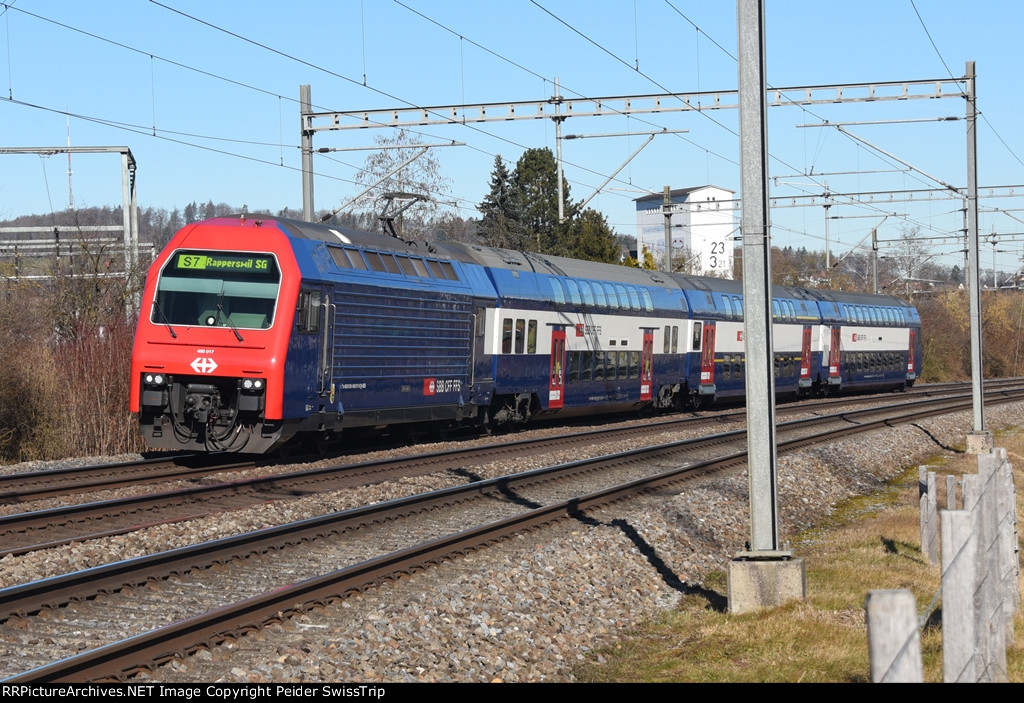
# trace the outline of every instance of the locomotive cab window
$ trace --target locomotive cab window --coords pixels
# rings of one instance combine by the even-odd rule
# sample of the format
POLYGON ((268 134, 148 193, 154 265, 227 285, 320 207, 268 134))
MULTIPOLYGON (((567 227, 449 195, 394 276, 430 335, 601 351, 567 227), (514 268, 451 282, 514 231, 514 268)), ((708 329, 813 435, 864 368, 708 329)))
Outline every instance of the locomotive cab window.
POLYGON ((218 326, 246 329, 266 329, 273 323, 281 275, 274 255, 244 252, 198 251, 179 251, 170 257, 161 274, 150 320, 156 324, 195 326, 218 326))

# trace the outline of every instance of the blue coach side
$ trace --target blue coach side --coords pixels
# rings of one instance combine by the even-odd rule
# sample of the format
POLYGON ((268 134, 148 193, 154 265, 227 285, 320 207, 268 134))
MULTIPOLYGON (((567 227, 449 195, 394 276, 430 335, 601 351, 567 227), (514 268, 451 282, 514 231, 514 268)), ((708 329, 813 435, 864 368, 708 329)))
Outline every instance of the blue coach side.
POLYGON ((654 404, 672 405, 673 395, 685 381, 685 351, 679 335, 688 312, 677 286, 664 274, 625 267, 475 246, 461 248, 486 270, 497 294, 496 308, 487 312, 485 350, 493 362, 494 386, 493 419, 498 422, 520 422, 539 415, 568 415, 598 411, 621 410, 654 404))
POLYGON ((844 390, 884 390, 912 386, 917 377, 922 357, 921 346, 921 323, 916 309, 896 297, 834 291, 816 290, 812 294, 816 297, 821 319, 821 382, 824 390, 834 393, 844 390))

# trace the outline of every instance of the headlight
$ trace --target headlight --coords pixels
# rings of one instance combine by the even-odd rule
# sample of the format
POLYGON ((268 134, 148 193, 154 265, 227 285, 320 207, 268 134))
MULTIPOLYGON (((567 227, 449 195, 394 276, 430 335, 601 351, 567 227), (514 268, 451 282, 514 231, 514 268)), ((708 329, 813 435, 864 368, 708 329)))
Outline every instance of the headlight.
POLYGON ((163 374, 157 373, 148 373, 144 375, 144 383, 151 385, 163 385, 165 379, 164 378, 163 374))
POLYGON ((258 378, 244 378, 242 381, 242 389, 246 391, 259 392, 264 389, 264 379, 258 378))

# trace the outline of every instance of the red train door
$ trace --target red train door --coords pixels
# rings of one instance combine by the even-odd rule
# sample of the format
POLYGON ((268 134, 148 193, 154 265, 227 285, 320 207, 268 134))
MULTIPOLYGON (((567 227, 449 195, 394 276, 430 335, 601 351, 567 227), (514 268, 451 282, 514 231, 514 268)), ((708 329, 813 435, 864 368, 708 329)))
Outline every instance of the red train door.
POLYGON ((549 397, 548 407, 552 409, 562 408, 564 401, 565 350, 565 328, 556 326, 552 331, 551 347, 549 397))
POLYGON ((911 381, 916 380, 916 373, 914 355, 916 343, 917 331, 912 328, 909 332, 909 345, 907 369, 907 380, 911 381))
POLYGON ((811 376, 811 350, 812 328, 810 325, 804 325, 802 333, 801 355, 799 385, 800 388, 809 387, 812 385, 811 376))
POLYGON ((703 330, 702 348, 701 359, 701 373, 700 382, 702 389, 709 386, 710 394, 715 394, 714 385, 715 381, 714 376, 715 340, 715 323, 710 321, 704 323, 703 330))
POLYGON ((829 384, 839 384, 841 380, 841 326, 835 326, 831 328, 831 342, 829 352, 829 384))
POLYGON ((640 400, 652 400, 653 373, 653 345, 654 331, 646 328, 643 332, 643 338, 640 362, 640 400))

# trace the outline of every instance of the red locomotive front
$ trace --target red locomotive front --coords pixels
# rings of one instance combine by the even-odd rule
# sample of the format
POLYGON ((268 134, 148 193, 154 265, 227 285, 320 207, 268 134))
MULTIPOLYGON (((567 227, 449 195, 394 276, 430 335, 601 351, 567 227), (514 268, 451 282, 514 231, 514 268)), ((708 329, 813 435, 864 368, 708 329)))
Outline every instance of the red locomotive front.
POLYGON ((262 228, 259 220, 222 219, 194 225, 179 232, 149 270, 133 351, 132 368, 131 411, 139 413, 141 429, 148 445, 157 448, 262 452, 281 441, 283 371, 295 306, 298 270, 287 239, 276 227, 262 228))

